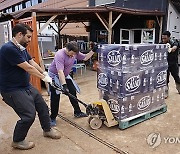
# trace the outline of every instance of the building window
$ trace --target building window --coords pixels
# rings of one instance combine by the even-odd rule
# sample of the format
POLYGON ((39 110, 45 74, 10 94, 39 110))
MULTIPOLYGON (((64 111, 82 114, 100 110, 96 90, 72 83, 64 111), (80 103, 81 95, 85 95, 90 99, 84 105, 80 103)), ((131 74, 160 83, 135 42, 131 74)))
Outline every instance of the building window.
POLYGON ((7 9, 5 9, 5 13, 9 13, 9 10, 7 9))
POLYGON ((31 5, 31 1, 30 0, 26 2, 25 1, 26 8, 33 6, 31 5))
POLYGON ((38 0, 32 0, 32 6, 33 6, 39 3, 38 0))
POLYGON ((19 5, 16 5, 15 7, 15 11, 18 11, 19 9, 19 5))
POLYGON ((95 0, 95 6, 103 5, 107 4, 111 4, 116 2, 116 0, 95 0))
POLYGON ((12 13, 12 8, 11 6, 8 10, 8 13, 12 13))
POLYGON ((23 9, 26 8, 26 2, 22 2, 22 7, 23 9))
POLYGON ((19 10, 23 9, 22 4, 19 4, 19 10))
POLYGON ((15 12, 15 6, 12 6, 12 12, 15 12))
POLYGON ((120 29, 120 44, 130 44, 130 30, 126 29, 120 29))
POLYGON ((96 33, 96 39, 98 43, 107 43, 108 41, 108 32, 105 30, 97 30, 96 33))

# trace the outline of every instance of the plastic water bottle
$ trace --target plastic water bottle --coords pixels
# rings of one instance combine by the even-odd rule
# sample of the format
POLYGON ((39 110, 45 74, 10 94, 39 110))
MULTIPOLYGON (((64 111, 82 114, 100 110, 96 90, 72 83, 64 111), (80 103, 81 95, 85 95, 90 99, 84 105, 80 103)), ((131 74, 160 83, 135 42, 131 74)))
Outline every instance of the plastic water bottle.
POLYGON ((127 62, 127 58, 126 55, 123 55, 122 62, 122 69, 124 73, 126 71, 126 67, 128 66, 126 66, 127 62))
POLYGON ((151 75, 149 84, 152 85, 153 83, 153 77, 151 75))
POLYGON ((116 73, 113 71, 111 71, 111 75, 114 75, 116 73))
POLYGON ((147 79, 145 77, 143 80, 143 85, 145 88, 147 81, 147 79))
POLYGON ((118 91, 119 87, 119 80, 117 80, 116 83, 116 88, 118 91))
POLYGON ((124 114, 125 112, 125 106, 123 104, 121 107, 121 114, 124 114))
POLYGON ((159 61, 163 60, 162 59, 162 53, 160 51, 159 56, 159 61))
POLYGON ((164 93, 163 91, 162 93, 161 97, 162 95, 162 100, 164 100, 164 96, 165 98, 164 93))
POLYGON ((157 96, 157 102, 159 102, 159 93, 157 96))
POLYGON ((152 102, 151 102, 153 105, 154 101, 154 96, 152 96, 152 102))
POLYGON ((132 104, 130 102, 129 107, 129 112, 132 112, 132 104))
POLYGON ((113 85, 112 80, 111 78, 110 80, 110 87, 112 88, 113 85))
POLYGON ((135 55, 133 53, 131 56, 131 64, 133 65, 135 62, 135 55))

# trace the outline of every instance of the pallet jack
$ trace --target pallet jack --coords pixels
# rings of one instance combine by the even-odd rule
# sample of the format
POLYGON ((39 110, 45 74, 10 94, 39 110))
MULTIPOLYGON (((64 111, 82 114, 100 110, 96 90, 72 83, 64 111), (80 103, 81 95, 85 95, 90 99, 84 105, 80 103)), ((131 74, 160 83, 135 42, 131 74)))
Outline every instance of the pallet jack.
POLYGON ((55 89, 72 98, 76 100, 86 108, 86 113, 88 116, 88 121, 90 128, 94 130, 98 129, 102 126, 103 122, 107 127, 111 127, 117 125, 118 125, 118 121, 116 121, 109 107, 109 106, 106 101, 102 99, 96 102, 94 102, 91 104, 87 104, 83 102, 77 98, 73 95, 69 93, 67 93, 65 94, 62 88, 58 85, 54 83, 51 86, 55 88, 55 89))

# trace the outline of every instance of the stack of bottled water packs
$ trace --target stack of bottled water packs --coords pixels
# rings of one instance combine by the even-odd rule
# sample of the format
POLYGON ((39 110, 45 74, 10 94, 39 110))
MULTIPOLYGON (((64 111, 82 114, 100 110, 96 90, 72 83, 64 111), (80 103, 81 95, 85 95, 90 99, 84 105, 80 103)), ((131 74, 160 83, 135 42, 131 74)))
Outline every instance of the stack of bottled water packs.
POLYGON ((98 56, 99 65, 97 85, 99 90, 103 93, 103 99, 106 100, 116 120, 120 120, 125 119, 156 108, 164 104, 164 88, 166 84, 167 68, 168 68, 167 57, 168 50, 166 44, 124 44, 104 44, 100 46, 98 56))

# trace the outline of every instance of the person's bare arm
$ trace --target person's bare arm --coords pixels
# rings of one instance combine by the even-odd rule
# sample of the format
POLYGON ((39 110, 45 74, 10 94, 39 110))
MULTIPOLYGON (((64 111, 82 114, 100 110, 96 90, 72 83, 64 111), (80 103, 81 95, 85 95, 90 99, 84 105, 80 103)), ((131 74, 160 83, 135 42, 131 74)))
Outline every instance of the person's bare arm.
POLYGON ((30 74, 40 78, 41 79, 45 78, 46 77, 33 66, 27 62, 26 61, 17 65, 18 66, 23 69, 30 74))
POLYGON ((90 44, 91 51, 84 56, 86 57, 82 60, 86 61, 91 58, 94 53, 97 52, 98 48, 98 45, 96 43, 92 42, 90 44))
POLYGON ((86 61, 90 58, 91 58, 94 53, 92 50, 90 52, 86 54, 84 59, 82 60, 86 61))
POLYGON ((61 85, 67 84, 66 83, 65 76, 63 70, 59 70, 58 73, 59 78, 61 85))
POLYGON ((44 72, 40 66, 32 59, 30 61, 29 59, 29 63, 33 66, 41 73, 43 73, 44 72))

